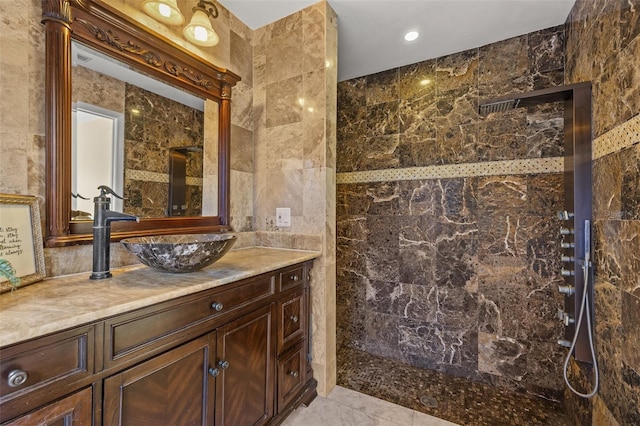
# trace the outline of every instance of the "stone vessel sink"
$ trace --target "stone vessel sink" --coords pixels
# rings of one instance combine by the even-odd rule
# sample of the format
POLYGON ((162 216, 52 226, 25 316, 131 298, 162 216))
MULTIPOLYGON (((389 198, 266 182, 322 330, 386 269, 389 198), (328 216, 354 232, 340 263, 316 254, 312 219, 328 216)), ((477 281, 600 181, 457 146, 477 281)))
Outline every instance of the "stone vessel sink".
POLYGON ((162 271, 176 273, 183 273, 196 271, 212 264, 219 259, 234 245, 237 236, 229 234, 183 234, 179 235, 165 235, 128 238, 121 240, 121 244, 137 257, 144 264, 162 271))

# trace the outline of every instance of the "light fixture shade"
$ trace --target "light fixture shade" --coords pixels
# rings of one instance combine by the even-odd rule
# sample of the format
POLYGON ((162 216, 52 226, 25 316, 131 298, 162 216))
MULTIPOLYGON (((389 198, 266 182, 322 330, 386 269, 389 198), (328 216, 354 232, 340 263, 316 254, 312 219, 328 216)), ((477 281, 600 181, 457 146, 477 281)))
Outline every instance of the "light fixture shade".
POLYGON ((144 12, 158 21, 171 25, 179 25, 183 24, 185 20, 183 15, 177 5, 176 0, 145 0, 142 4, 144 12))
POLYGON ((183 32, 185 38, 194 44, 202 46, 213 46, 219 43, 219 37, 212 27, 209 17, 206 12, 196 9, 190 22, 184 29, 183 32))

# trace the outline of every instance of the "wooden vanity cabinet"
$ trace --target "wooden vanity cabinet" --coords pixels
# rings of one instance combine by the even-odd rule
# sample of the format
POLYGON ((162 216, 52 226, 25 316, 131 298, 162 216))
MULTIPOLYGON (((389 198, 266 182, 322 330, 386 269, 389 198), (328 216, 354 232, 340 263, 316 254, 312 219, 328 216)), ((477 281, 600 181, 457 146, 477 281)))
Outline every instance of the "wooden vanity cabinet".
POLYGON ((309 403, 315 396, 316 383, 309 367, 309 303, 308 274, 312 260, 290 268, 236 282, 106 319, 71 330, 1 349, 0 423, 15 425, 39 424, 136 425, 192 425, 232 426, 278 424, 301 403, 309 403), (6 386, 9 372, 29 366, 34 372, 18 390, 6 386))

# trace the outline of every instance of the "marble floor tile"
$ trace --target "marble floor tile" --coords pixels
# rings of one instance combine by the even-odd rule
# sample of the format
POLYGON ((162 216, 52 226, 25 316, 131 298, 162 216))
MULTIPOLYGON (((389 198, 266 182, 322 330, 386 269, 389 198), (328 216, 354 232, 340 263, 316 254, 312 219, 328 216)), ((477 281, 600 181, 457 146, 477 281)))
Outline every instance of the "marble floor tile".
POLYGON ((294 411, 284 422, 282 426, 416 426, 455 426, 455 424, 432 416, 390 403, 386 401, 337 386, 327 398, 318 397, 307 407, 301 407, 294 411))

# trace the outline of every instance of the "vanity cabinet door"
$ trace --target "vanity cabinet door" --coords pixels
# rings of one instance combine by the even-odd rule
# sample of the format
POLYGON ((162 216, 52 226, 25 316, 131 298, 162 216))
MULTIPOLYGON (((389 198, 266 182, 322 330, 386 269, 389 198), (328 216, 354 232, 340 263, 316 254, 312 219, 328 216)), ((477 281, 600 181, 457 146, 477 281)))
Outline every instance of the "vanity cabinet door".
POLYGON ((35 425, 44 426, 64 426, 68 425, 81 426, 92 426, 92 391, 90 387, 83 390, 41 408, 29 414, 23 416, 13 421, 4 424, 4 426, 31 426, 35 425))
POLYGON ((271 304, 255 311, 218 329, 218 354, 217 367, 221 370, 217 379, 216 398, 216 426, 245 426, 266 424, 273 415, 274 396, 275 352, 273 319, 275 316, 275 304, 271 304))
POLYGON ((104 380, 104 425, 209 425, 213 425, 215 380, 212 376, 216 376, 218 372, 213 366, 215 350, 215 332, 212 332, 104 380))

